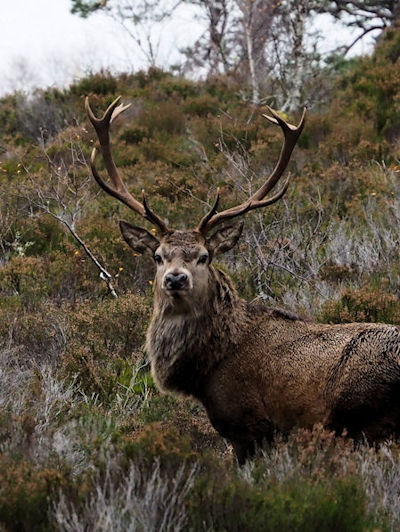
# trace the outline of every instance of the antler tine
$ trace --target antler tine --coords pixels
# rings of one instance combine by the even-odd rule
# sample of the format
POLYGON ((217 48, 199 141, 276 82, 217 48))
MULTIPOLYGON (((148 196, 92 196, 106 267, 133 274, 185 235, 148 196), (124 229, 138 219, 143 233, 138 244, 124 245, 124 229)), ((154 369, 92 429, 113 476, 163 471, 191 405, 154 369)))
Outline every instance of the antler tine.
POLYGON ((271 122, 280 126, 284 134, 284 141, 278 161, 272 173, 262 187, 250 199, 259 200, 263 199, 266 195, 276 184, 283 174, 289 162, 291 155, 299 137, 304 127, 305 122, 306 108, 303 109, 303 113, 298 126, 290 124, 281 118, 274 110, 267 106, 268 111, 273 115, 271 117, 265 114, 261 115, 271 122))
POLYGON ((114 119, 131 106, 127 105, 119 104, 120 97, 113 101, 101 118, 97 118, 91 109, 88 97, 85 98, 85 107, 89 118, 95 130, 100 143, 101 150, 105 166, 108 174, 114 186, 110 186, 102 179, 97 170, 95 163, 97 152, 95 148, 92 151, 90 163, 93 176, 96 181, 103 190, 123 203, 133 210, 153 223, 157 226, 162 235, 169 231, 166 225, 148 206, 144 197, 143 204, 136 200, 129 192, 123 182, 115 165, 111 151, 109 133, 110 125, 114 119))
POLYGON ((201 220, 197 228, 197 230, 201 233, 203 232, 205 227, 207 227, 208 224, 212 217, 216 214, 220 199, 220 190, 218 186, 217 191, 217 195, 214 204, 210 210, 201 220))
POLYGON ((159 228, 161 232, 161 234, 165 234, 168 232, 168 228, 164 221, 155 213, 152 211, 148 205, 145 195, 144 190, 142 190, 143 199, 142 201, 145 213, 144 216, 147 220, 151 222, 159 228))
POLYGON ((272 116, 266 115, 262 115, 271 122, 280 126, 284 134, 284 143, 282 147, 278 161, 274 169, 263 185, 245 202, 237 206, 225 210, 217 214, 215 205, 206 216, 204 216, 196 230, 204 235, 217 225, 224 221, 244 214, 255 209, 265 207, 274 203, 280 199, 286 192, 289 184, 289 176, 280 191, 268 198, 264 199, 281 178, 289 162, 291 154, 304 127, 306 111, 304 108, 299 124, 295 126, 285 121, 271 108, 267 107, 272 116))
POLYGON ((87 96, 85 99, 85 108, 89 118, 97 133, 100 143, 100 144, 109 142, 109 127, 112 122, 123 112, 129 108, 131 104, 124 105, 119 103, 121 96, 119 96, 112 102, 103 114, 102 118, 97 118, 94 114, 90 106, 89 98, 87 96))

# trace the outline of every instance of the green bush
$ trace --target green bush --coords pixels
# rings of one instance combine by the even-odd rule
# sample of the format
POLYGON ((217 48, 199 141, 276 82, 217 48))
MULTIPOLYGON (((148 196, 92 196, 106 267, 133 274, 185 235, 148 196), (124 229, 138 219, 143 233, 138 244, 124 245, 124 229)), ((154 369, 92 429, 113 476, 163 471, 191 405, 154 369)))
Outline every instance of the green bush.
POLYGON ((208 481, 200 480, 190 497, 189 506, 190 529, 201 530, 204 522, 208 528, 215 530, 228 530, 232 532, 246 530, 253 532, 293 532, 350 531, 372 530, 375 521, 368 515, 365 495, 361 486, 356 480, 350 477, 345 480, 335 480, 331 482, 320 482, 314 485, 301 479, 280 483, 274 483, 264 488, 249 485, 244 481, 228 479, 221 482, 221 478, 208 481))
POLYGON ((70 315, 67 350, 63 362, 63 372, 66 377, 74 376, 78 378, 81 388, 88 394, 96 393, 105 401, 111 400, 119 391, 119 383, 125 384, 126 378, 127 364, 134 366, 142 357, 141 349, 150 311, 147 300, 129 293, 115 300, 107 300, 89 304, 85 302, 75 306, 74 311, 70 315))
POLYGON ((94 94, 102 95, 115 94, 117 87, 117 80, 110 73, 102 71, 102 72, 93 74, 76 82, 70 88, 71 93, 81 96, 85 96, 93 93, 94 94))
POLYGON ((207 94, 203 94, 198 96, 189 98, 186 99, 183 109, 185 113, 193 115, 203 116, 207 116, 209 114, 216 114, 220 106, 219 100, 215 97, 211 96, 207 94))

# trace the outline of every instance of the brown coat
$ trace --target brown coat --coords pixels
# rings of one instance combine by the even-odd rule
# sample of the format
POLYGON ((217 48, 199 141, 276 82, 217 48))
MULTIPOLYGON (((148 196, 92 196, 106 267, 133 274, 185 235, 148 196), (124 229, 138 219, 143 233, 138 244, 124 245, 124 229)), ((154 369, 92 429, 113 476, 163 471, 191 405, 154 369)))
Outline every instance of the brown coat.
POLYGON ((248 304, 239 298, 225 274, 213 268, 210 278, 210 296, 203 314, 194 318, 190 315, 168 317, 156 305, 147 338, 147 348, 154 378, 161 389, 192 395, 204 404, 211 422, 220 434, 231 441, 241 462, 254 451, 254 446, 272 438, 275 431, 287 432, 296 427, 310 427, 318 421, 340 432, 345 428, 355 437, 363 435, 374 440, 386 437, 398 430, 400 419, 400 333, 398 328, 390 325, 357 323, 345 325, 325 325, 304 321, 286 312, 248 304))

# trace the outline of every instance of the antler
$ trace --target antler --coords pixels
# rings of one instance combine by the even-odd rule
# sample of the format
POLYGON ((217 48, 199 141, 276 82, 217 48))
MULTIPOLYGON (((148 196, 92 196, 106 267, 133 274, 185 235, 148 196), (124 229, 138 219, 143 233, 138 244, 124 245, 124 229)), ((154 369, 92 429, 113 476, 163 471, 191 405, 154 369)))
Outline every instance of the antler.
POLYGON ((204 235, 217 225, 224 221, 244 214, 255 209, 265 207, 274 203, 280 199, 285 193, 289 184, 289 176, 285 181, 283 186, 280 191, 271 196, 266 199, 267 194, 272 190, 282 176, 289 162, 292 152, 303 129, 305 121, 306 108, 304 110, 300 121, 297 127, 284 121, 274 110, 267 106, 268 111, 273 115, 271 116, 264 114, 262 115, 271 122, 280 126, 284 134, 284 141, 278 161, 273 171, 262 186, 245 202, 235 207, 230 208, 218 213, 217 212, 220 197, 218 189, 216 200, 212 208, 202 219, 196 230, 204 235))
POLYGON ((110 195, 116 198, 133 210, 157 226, 161 234, 166 234, 168 231, 168 227, 162 219, 149 208, 143 192, 143 199, 142 203, 136 200, 126 188, 120 176, 117 168, 114 162, 111 151, 109 133, 110 125, 115 118, 129 108, 131 104, 125 105, 119 103, 121 97, 118 97, 107 109, 101 118, 97 118, 90 107, 89 98, 86 96, 85 106, 89 119, 94 127, 99 141, 104 162, 106 169, 114 187, 107 184, 101 177, 96 169, 95 162, 97 151, 95 147, 92 152, 90 162, 93 176, 101 188, 110 195))

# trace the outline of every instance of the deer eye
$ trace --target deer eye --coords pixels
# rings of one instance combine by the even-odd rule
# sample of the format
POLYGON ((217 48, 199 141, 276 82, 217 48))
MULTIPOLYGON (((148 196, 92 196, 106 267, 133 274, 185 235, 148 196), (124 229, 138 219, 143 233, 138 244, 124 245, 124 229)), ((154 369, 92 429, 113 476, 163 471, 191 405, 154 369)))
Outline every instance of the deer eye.
POLYGON ((161 255, 157 254, 155 254, 154 257, 155 262, 159 263, 160 264, 162 263, 162 259, 161 255))
POLYGON ((203 254, 205 255, 200 256, 198 260, 198 264, 202 264, 206 263, 208 259, 208 255, 207 254, 203 254))

